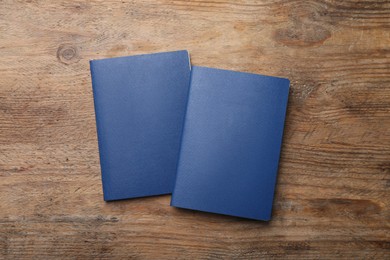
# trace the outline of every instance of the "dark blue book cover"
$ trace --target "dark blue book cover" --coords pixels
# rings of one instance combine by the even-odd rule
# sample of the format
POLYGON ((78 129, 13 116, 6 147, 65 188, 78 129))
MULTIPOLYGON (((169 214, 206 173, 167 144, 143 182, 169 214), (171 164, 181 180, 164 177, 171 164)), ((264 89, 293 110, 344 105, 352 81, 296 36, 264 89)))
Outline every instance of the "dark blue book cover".
POLYGON ((188 95, 190 75, 190 64, 187 50, 172 52, 161 53, 95 60, 90 61, 98 138, 104 197, 106 201, 171 193, 174 185, 183 127, 188 95))
POLYGON ((261 220, 270 220, 282 141, 286 110, 289 92, 289 80, 286 79, 232 71, 193 66, 191 74, 191 83, 176 182, 171 201, 171 206, 261 220))

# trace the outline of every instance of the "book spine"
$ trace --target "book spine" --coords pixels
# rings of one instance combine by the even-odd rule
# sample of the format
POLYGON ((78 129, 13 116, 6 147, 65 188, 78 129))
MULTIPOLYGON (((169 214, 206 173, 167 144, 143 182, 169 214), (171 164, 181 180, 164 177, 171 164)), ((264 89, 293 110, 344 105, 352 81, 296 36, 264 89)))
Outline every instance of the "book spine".
POLYGON ((95 66, 96 61, 90 60, 90 67, 92 86, 93 97, 95 114, 96 128, 98 144, 99 152, 99 158, 101 169, 102 182, 103 190, 103 196, 105 201, 108 201, 109 199, 107 196, 107 192, 105 192, 105 184, 104 186, 105 180, 104 165, 104 159, 102 155, 103 147, 102 148, 103 132, 102 134, 103 128, 102 130, 100 119, 99 104, 98 99, 99 101, 99 95, 97 90, 98 86, 98 78, 96 74, 96 70, 95 66))
POLYGON ((178 176, 178 171, 180 164, 181 152, 183 144, 183 139, 185 132, 186 119, 187 115, 188 106, 190 98, 192 77, 192 71, 191 62, 190 65, 190 74, 188 90, 186 103, 186 107, 184 113, 182 129, 182 131, 180 139, 180 145, 179 152, 177 158, 176 172, 174 185, 173 186, 171 199, 170 206, 174 206, 175 193, 176 183, 176 179, 178 176))

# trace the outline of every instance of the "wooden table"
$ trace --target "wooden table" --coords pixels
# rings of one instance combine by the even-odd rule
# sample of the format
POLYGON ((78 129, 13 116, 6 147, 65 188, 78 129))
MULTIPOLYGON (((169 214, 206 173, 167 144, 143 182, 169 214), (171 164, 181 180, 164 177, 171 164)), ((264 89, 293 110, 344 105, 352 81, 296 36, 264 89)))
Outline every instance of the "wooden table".
POLYGON ((390 1, 279 1, 275 0, 251 1, 216 0, 128 1, 0 1, 0 259, 28 259, 69 258, 92 259, 136 258, 140 259, 257 258, 390 258, 390 1), (107 203, 103 202, 89 63, 90 59, 174 50, 189 49, 194 64, 291 78, 291 90, 272 222, 267 223, 173 208, 169 206, 170 196, 137 199, 107 203))

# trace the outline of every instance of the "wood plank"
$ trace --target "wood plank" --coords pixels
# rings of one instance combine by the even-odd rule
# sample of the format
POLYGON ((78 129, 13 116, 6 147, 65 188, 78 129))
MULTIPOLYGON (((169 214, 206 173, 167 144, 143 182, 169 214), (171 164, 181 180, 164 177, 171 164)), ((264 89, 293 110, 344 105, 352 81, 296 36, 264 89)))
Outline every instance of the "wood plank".
POLYGON ((230 0, 86 1, 6 1, 0 1, 0 259, 65 258, 95 259, 130 258, 148 259, 199 258, 247 259, 252 258, 369 258, 384 259, 390 256, 390 1, 329 0, 293 1, 271 0, 230 0), (89 66, 90 59, 172 50, 189 49, 192 64, 286 77, 290 78, 292 83, 272 222, 267 223, 173 208, 169 207, 170 196, 138 199, 107 203, 103 202, 89 66))

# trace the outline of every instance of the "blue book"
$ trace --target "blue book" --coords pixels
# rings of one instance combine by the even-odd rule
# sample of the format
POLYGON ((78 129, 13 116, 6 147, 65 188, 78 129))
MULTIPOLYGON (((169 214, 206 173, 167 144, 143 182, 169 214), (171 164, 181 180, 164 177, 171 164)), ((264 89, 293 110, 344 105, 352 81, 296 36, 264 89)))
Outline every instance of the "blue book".
POLYGON ((106 201, 171 193, 174 185, 188 95, 190 76, 190 65, 188 51, 177 51, 162 53, 96 60, 90 61, 96 119, 104 197, 106 201))
POLYGON ((193 66, 191 73, 191 83, 176 182, 172 196, 171 205, 177 207, 235 216, 259 220, 270 220, 282 140, 289 89, 289 80, 286 79, 232 71, 193 66))

